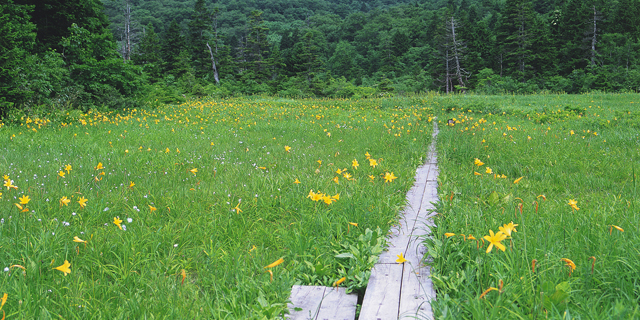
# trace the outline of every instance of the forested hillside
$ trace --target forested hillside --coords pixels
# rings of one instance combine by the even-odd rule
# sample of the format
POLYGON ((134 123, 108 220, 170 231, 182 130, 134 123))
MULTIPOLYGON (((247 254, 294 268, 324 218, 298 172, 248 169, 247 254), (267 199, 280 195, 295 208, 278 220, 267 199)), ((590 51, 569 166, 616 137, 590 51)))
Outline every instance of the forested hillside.
POLYGON ((576 93, 588 91, 636 91, 640 89, 640 0, 422 0, 418 1, 256 0, 162 0, 158 1, 132 0, 5 0, 0 7, 0 27, 3 37, 0 43, 0 104, 5 115, 11 110, 40 106, 57 107, 104 106, 116 108, 158 99, 165 102, 178 101, 189 96, 220 96, 262 93, 296 96, 365 97, 382 94, 399 94, 432 90, 446 92, 527 93, 545 91, 576 93))

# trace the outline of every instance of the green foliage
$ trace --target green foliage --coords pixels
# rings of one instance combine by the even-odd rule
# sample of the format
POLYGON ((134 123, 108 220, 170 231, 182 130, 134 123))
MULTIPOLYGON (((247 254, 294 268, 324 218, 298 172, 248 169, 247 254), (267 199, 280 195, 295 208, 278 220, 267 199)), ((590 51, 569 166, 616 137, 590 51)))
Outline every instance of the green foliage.
MULTIPOLYGON (((3 188, 0 200, 0 238, 2 269, 10 268, 0 276, 0 288, 9 296, 2 310, 9 316, 108 319, 166 317, 181 319, 276 319, 285 313, 292 284, 327 284, 346 276, 343 286, 361 292, 367 281, 371 266, 383 248, 388 228, 394 222, 414 179, 415 170, 431 141, 431 110, 407 99, 332 100, 322 99, 295 100, 259 97, 191 100, 177 105, 163 105, 149 100, 146 107, 119 110, 93 109, 87 111, 67 110, 51 114, 52 118, 17 115, 17 123, 0 127, 3 138, 0 173, 19 188, 3 188), (310 190, 336 195, 331 204, 307 198, 310 190), (333 182, 337 169, 348 168, 351 180, 341 177, 340 184, 333 182), (30 198, 25 212, 19 212, 17 205, 25 195, 30 198), (399 178, 386 184, 380 176, 392 171, 399 178), (366 163, 366 153, 381 161, 375 169, 366 163), (71 264, 69 275, 55 269, 66 260, 71 264), (264 267, 281 258, 283 263, 270 269, 264 267), (381 110, 380 105, 393 103, 399 107, 381 110), (351 166, 354 159, 361 161, 357 170, 351 166), (84 208, 78 203, 81 198, 89 200, 84 208), (392 125, 405 127, 388 131, 392 125), (72 201, 64 205, 63 196, 72 201)), ((155 84, 156 93, 167 86, 155 84)))
POLYGON ((158 82, 161 77, 160 72, 162 64, 160 53, 161 47, 159 37, 155 32, 152 24, 147 24, 144 34, 139 44, 135 48, 131 59, 135 64, 143 66, 143 70, 148 77, 150 83, 158 82))
POLYGON ((581 95, 478 96, 462 95, 443 97, 436 102, 441 128, 438 136, 439 196, 432 239, 426 240, 432 260, 431 271, 439 298, 433 305, 435 317, 445 319, 475 319, 596 318, 600 319, 635 318, 638 314, 636 285, 640 263, 630 257, 637 254, 638 227, 636 175, 640 157, 637 147, 637 112, 633 111, 638 94, 613 94, 592 93, 581 95), (518 225, 503 242, 504 252, 494 246, 489 253, 486 236, 511 222, 518 225), (500 112, 487 113, 471 107, 480 104, 495 105, 500 112), (446 119, 456 119, 455 126, 445 126, 446 119), (571 201, 577 201, 577 209, 571 207, 571 201))
MULTIPOLYGON (((483 1, 478 0, 413 2, 402 0, 368 2, 327 0, 281 2, 237 0, 163 0, 159 1, 81 0, 11 0, 2 5, 1 26, 4 37, 0 42, 0 100, 3 110, 42 103, 52 108, 67 103, 79 108, 84 103, 95 106, 99 98, 108 106, 135 105, 140 96, 127 97, 126 92, 141 92, 143 86, 156 83, 171 83, 183 98, 206 96, 210 84, 225 87, 224 94, 278 94, 288 96, 328 96, 371 97, 370 88, 377 88, 378 82, 388 79, 395 94, 409 94, 431 90, 471 91, 486 93, 585 92, 635 92, 639 89, 640 55, 639 28, 635 27, 640 0, 620 0, 609 4, 601 0, 533 1, 529 0, 483 1), (124 33, 125 5, 131 9, 129 30, 133 63, 143 67, 141 72, 131 69, 137 79, 128 90, 124 84, 89 83, 92 77, 76 73, 93 71, 96 65, 91 62, 118 58, 116 50, 125 40, 115 41, 113 36, 124 33), (455 21, 456 59, 450 53, 454 33, 445 23, 455 21), (62 71, 58 58, 64 59, 66 71, 62 71), (363 88, 356 92, 346 83, 363 88)), ((110 71, 99 71, 101 77, 110 71)))

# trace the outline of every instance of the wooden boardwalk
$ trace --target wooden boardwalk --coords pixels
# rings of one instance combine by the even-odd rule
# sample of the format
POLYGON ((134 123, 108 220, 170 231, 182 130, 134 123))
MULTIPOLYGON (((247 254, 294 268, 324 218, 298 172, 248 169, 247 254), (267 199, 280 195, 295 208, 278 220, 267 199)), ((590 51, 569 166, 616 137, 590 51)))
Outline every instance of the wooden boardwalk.
POLYGON ((286 319, 303 320, 351 320, 355 319, 358 296, 355 294, 346 294, 346 288, 333 288, 321 286, 303 286, 293 285, 289 306, 290 314, 286 319))
POLYGON ((430 234, 429 227, 434 225, 431 219, 435 208, 433 203, 438 201, 437 190, 437 178, 438 174, 436 146, 436 136, 438 132, 437 124, 434 123, 433 141, 431 145, 427 162, 417 169, 415 183, 407 194, 407 205, 404 209, 399 225, 391 229, 391 235, 388 240, 389 246, 387 251, 382 253, 378 262, 374 267, 365 294, 359 318, 363 320, 412 319, 433 319, 430 303, 436 296, 430 277, 430 268, 422 263, 426 253, 426 249, 422 244, 422 238, 430 234), (407 261, 402 264, 396 262, 401 252, 407 261))
MULTIPOLYGON (((437 166, 436 139, 438 128, 434 121, 433 139, 426 163, 417 169, 414 185, 407 194, 407 204, 403 210, 399 225, 391 229, 388 241, 389 249, 381 254, 377 263, 372 270, 358 319, 364 320, 429 319, 433 319, 430 303, 436 296, 429 274, 431 269, 422 263, 427 250, 422 244, 422 238, 430 234, 429 226, 433 226, 432 218, 434 208, 433 203, 438 201, 437 194, 437 182, 438 170, 437 166), (401 252, 407 261, 402 264, 396 262, 401 252)), ((339 289, 315 286, 293 286, 289 307, 291 313, 286 319, 311 320, 355 319, 357 295, 346 295, 343 287, 339 289)))

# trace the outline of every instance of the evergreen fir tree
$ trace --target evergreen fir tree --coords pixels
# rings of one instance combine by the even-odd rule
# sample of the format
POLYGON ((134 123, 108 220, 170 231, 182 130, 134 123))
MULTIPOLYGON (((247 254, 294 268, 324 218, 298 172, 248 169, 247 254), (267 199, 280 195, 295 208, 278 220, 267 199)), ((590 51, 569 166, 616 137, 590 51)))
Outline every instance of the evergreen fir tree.
POLYGON ((506 0, 505 6, 499 28, 496 35, 499 46, 497 54, 501 70, 506 75, 512 76, 523 81, 531 75, 527 74, 532 70, 531 61, 533 56, 532 47, 532 29, 534 17, 534 13, 531 0, 506 0))
POLYGON ((175 19, 174 19, 168 28, 161 43, 161 57, 163 61, 162 71, 168 73, 176 75, 174 76, 179 76, 179 72, 185 68, 181 64, 186 62, 184 50, 186 53, 186 48, 184 36, 181 35, 181 30, 175 19), (181 53, 183 57, 180 57, 181 53))
POLYGON ((205 0, 197 0, 195 4, 190 23, 189 24, 189 29, 188 46, 192 59, 192 63, 196 76, 200 77, 211 72, 211 60, 210 53, 206 45, 209 41, 211 37, 211 14, 205 5, 205 0))
POLYGON ((151 82, 155 82, 160 76, 160 69, 162 65, 162 60, 160 56, 161 49, 159 37, 155 32, 152 24, 150 23, 143 29, 144 33, 138 44, 135 48, 132 57, 133 62, 138 65, 142 65, 144 70, 147 74, 151 82))

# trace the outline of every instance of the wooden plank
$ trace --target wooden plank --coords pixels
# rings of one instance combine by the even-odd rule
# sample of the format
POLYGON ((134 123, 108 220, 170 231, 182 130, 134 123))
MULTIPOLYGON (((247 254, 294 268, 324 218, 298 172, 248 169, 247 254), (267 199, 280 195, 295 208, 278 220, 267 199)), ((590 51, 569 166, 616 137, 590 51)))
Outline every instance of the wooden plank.
POLYGON ((437 181, 437 178, 439 174, 439 170, 437 166, 438 165, 433 164, 429 172, 427 180, 426 180, 427 182, 432 181, 437 181))
POLYGON ((426 180, 425 182, 414 185, 407 194, 405 201, 405 206, 403 210, 406 213, 413 213, 417 214, 420 208, 422 201, 426 184, 426 180))
POLYGON ((400 290, 401 287, 403 264, 376 264, 372 271, 362 305, 359 319, 374 320, 380 320, 397 319, 399 310, 400 290))
POLYGON ((435 292, 431 280, 429 279, 430 267, 426 266, 410 265, 405 262, 400 300, 399 315, 399 319, 434 319, 430 302, 436 298, 435 292))
POLYGON ((438 202, 438 196, 436 188, 437 184, 434 180, 433 182, 428 182, 425 191, 420 208, 419 215, 425 217, 429 215, 431 210, 435 209, 434 203, 438 202))
POLYGON ((326 288, 325 295, 316 320, 354 320, 356 315, 356 310, 358 297, 357 294, 346 294, 346 288, 326 288))
POLYGON ((422 244, 424 240, 424 236, 419 236, 415 235, 417 236, 412 236, 409 240, 408 246, 404 255, 406 260, 415 266, 420 265, 422 259, 427 253, 427 248, 422 244))
POLYGON ((406 253, 410 238, 410 235, 407 234, 394 237, 388 239, 388 246, 387 250, 382 252, 379 257, 378 264, 393 264, 398 259, 397 255, 401 253, 406 256, 406 253))
POLYGON ((416 169, 415 182, 420 183, 424 183, 427 179, 429 174, 430 166, 428 163, 426 163, 416 169))
POLYGON ((291 303, 287 305, 291 313, 285 318, 293 320, 312 320, 316 319, 325 291, 327 287, 321 286, 306 286, 294 285, 292 288, 292 292, 290 298, 291 303))

